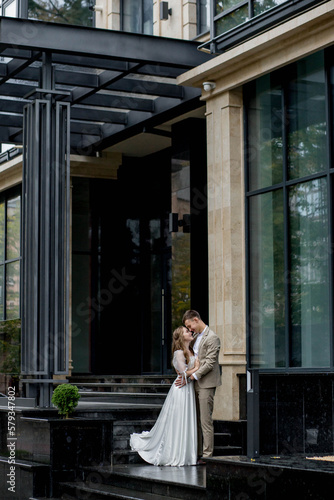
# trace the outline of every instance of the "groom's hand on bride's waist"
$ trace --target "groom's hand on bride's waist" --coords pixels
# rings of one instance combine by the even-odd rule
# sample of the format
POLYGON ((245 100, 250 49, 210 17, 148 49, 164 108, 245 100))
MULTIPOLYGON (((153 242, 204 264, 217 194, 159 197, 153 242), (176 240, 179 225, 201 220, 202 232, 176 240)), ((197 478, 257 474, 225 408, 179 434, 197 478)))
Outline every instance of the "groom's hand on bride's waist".
POLYGON ((185 377, 183 377, 180 375, 179 374, 175 382, 175 385, 180 388, 181 387, 182 387, 187 384, 186 383, 185 377))

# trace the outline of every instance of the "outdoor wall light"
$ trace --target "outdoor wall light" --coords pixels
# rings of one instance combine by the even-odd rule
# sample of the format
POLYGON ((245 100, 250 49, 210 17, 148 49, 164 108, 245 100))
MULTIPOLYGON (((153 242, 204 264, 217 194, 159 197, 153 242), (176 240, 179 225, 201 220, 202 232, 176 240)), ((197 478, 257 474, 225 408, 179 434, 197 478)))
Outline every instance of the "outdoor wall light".
POLYGON ((160 2, 160 20, 168 20, 168 16, 171 15, 172 15, 172 9, 170 8, 168 8, 168 2, 164 1, 160 2))
POLYGON ((205 81, 207 82, 203 82, 203 89, 207 92, 214 89, 216 86, 215 82, 211 81, 205 81))

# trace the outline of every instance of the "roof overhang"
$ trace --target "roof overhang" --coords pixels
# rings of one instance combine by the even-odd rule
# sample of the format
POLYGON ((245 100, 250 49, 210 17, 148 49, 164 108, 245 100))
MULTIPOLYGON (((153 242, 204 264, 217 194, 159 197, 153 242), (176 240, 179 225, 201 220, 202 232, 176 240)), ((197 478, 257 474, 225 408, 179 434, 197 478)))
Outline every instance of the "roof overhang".
POLYGON ((71 102, 71 151, 84 153, 102 150, 143 131, 153 130, 156 126, 201 105, 199 99, 200 93, 198 89, 178 85, 176 80, 179 75, 209 60, 213 57, 197 50, 198 44, 194 42, 146 35, 12 18, 0 17, 0 136, 0 142, 22 144, 23 108, 31 99, 48 97, 48 93, 40 87, 46 59, 52 66, 53 74, 52 95, 54 99, 71 102))

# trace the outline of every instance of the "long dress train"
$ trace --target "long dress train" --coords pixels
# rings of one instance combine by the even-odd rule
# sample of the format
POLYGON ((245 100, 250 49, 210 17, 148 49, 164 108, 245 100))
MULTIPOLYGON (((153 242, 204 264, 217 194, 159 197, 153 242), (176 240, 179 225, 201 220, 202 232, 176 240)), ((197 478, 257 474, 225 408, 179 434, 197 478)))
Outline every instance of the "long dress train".
MULTIPOLYGON (((174 382, 169 391, 156 423, 150 431, 145 431, 140 434, 135 433, 130 435, 130 445, 132 450, 137 451, 142 458, 147 462, 154 465, 177 466, 196 465, 197 457, 197 424, 194 386, 193 382, 189 382, 181 388, 177 387, 174 382)), ((173 364, 177 371, 185 376, 186 371, 194 366, 195 358, 191 357, 188 367, 186 363, 182 349, 174 352, 173 364)))

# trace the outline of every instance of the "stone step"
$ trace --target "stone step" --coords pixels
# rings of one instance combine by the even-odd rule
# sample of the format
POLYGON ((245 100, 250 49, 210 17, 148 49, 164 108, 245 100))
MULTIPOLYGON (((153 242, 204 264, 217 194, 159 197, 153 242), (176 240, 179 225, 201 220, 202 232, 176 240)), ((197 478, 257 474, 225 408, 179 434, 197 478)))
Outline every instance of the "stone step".
POLYGON ((106 392, 88 391, 78 390, 81 397, 81 401, 90 402, 94 402, 98 403, 102 402, 117 403, 124 403, 145 404, 147 405, 162 404, 166 398, 166 393, 149 393, 119 392, 106 392))
POLYGON ((231 443, 231 434, 229 433, 223 433, 215 432, 214 435, 214 441, 216 446, 229 446, 231 443))
POLYGON ((31 498, 30 496, 28 500, 62 500, 61 498, 57 497, 38 497, 32 496, 31 498))
MULTIPOLYGON (((121 488, 112 486, 105 484, 96 484, 93 486, 88 486, 84 483, 74 482, 76 483, 62 483, 61 488, 63 492, 61 499, 66 500, 78 499, 103 500, 108 498, 116 500, 161 500, 161 495, 147 492, 136 491, 126 488, 121 488)), ((164 500, 175 500, 175 498, 168 496, 164 496, 164 500)))
POLYGON ((8 457, 0 456, 0 496, 1 500, 10 500, 18 498, 24 499, 34 495, 41 497, 49 495, 50 468, 47 464, 16 458, 15 461, 15 493, 8 490, 9 483, 7 483, 9 470, 8 457))
POLYGON ((229 456, 242 455, 242 447, 234 446, 217 446, 215 445, 214 449, 213 456, 217 457, 220 456, 229 456))
POLYGON ((68 379, 70 383, 78 385, 83 385, 87 383, 104 384, 104 383, 115 384, 119 384, 123 383, 130 384, 157 384, 161 385, 168 384, 172 384, 176 377, 175 373, 170 375, 73 375, 70 377, 68 379))
MULTIPOLYGON (((135 452, 131 451, 129 442, 131 433, 140 433, 143 431, 149 431, 153 426, 156 421, 152 419, 150 420, 115 421, 113 425, 113 455, 112 462, 114 465, 119 464, 130 464, 143 463, 143 461, 139 455, 135 452)), ((231 442, 231 433, 215 433, 214 438, 215 447, 214 452, 214 456, 224 456, 242 454, 242 447, 235 443, 231 442)))
MULTIPOLYGON (((113 424, 113 450, 116 455, 119 451, 126 450, 130 450, 129 440, 132 433, 140 433, 144 431, 148 431, 155 425, 155 420, 145 420, 139 421, 115 421, 113 424)), ((124 464, 124 461, 120 462, 124 464)))
POLYGON ((116 449, 118 450, 114 450, 111 458, 111 462, 113 466, 117 465, 136 464, 142 464, 146 462, 140 457, 138 453, 129 449, 116 449))
POLYGON ((79 390, 97 392, 106 392, 139 393, 167 393, 171 387, 170 383, 159 384, 157 383, 121 383, 101 382, 103 383, 95 382, 88 382, 84 383, 76 384, 79 390))
MULTIPOLYGON (((165 500, 169 498, 187 500, 203 500, 206 498, 205 477, 205 467, 157 467, 144 463, 135 465, 123 465, 112 467, 83 468, 83 478, 86 486, 93 487, 96 485, 107 485, 113 488, 118 488, 125 489, 134 494, 157 494, 159 499, 165 500), (191 474, 193 479, 192 484, 189 484, 189 474, 191 474), (197 484, 200 477, 202 484, 197 484)), ((135 498, 145 498, 144 496, 134 497, 135 498)))

